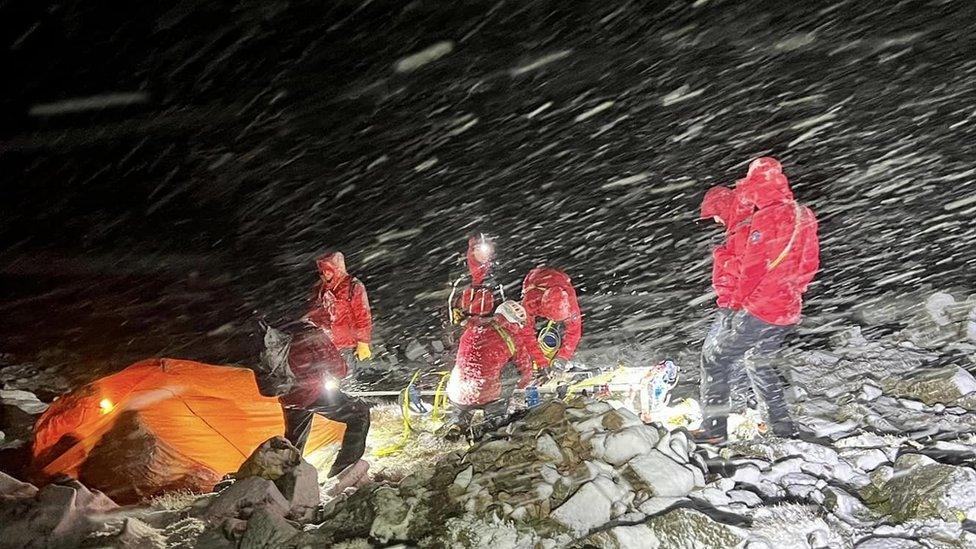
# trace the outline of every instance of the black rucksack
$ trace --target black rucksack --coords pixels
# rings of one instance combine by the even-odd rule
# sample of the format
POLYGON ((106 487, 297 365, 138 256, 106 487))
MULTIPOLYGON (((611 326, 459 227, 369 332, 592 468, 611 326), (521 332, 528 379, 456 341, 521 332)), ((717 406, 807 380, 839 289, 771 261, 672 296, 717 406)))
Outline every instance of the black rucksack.
POLYGON ((258 365, 254 369, 260 394, 267 397, 275 397, 285 395, 293 389, 296 379, 289 365, 289 354, 292 336, 283 331, 261 322, 265 332, 263 337, 264 345, 258 365))

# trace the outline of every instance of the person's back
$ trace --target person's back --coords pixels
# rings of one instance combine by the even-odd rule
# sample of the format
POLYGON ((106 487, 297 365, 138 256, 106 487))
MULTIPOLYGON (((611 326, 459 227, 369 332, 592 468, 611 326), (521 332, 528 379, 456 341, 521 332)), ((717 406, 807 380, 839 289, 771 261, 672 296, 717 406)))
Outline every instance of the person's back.
POLYGON ((740 276, 733 300, 754 316, 767 323, 780 326, 793 325, 799 321, 802 305, 802 296, 819 268, 819 243, 817 233, 818 227, 816 217, 810 209, 796 202, 785 177, 779 173, 768 175, 758 173, 743 182, 740 188, 744 200, 758 208, 747 227, 733 237, 740 276))
POLYGON ((507 301, 500 305, 493 318, 471 318, 466 325, 459 343, 456 360, 446 387, 446 392, 453 408, 452 417, 445 428, 447 437, 452 438, 468 429, 474 409, 483 409, 488 424, 497 424, 506 414, 508 400, 515 387, 524 387, 530 382, 532 374, 532 363, 527 344, 520 334, 526 319, 525 310, 517 302, 507 301))
POLYGON ((551 349, 552 356, 547 356, 537 344, 531 347, 533 358, 539 367, 548 367, 551 363, 569 361, 574 354, 582 337, 582 318, 577 296, 570 278, 565 272, 551 267, 535 267, 528 273, 523 282, 522 302, 528 315, 527 335, 534 339, 537 335, 536 317, 562 324, 558 349, 551 349))

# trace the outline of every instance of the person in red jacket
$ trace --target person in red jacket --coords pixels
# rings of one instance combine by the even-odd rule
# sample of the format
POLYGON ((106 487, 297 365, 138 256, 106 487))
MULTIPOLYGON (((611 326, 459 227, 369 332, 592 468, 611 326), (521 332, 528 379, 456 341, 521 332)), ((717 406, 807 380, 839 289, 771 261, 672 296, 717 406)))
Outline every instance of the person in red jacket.
POLYGON ((450 321, 451 325, 460 325, 467 319, 473 317, 489 317, 494 313, 495 293, 504 301, 504 291, 500 285, 494 281, 492 274, 495 258, 495 250, 493 241, 482 233, 469 237, 466 258, 469 282, 463 285, 466 277, 460 277, 454 282, 449 299, 450 321))
POLYGON ((371 347, 372 319, 365 287, 359 280, 349 275, 346 269, 343 253, 335 252, 326 255, 317 260, 321 281, 315 294, 312 307, 306 318, 327 333, 332 342, 351 366, 354 358, 359 361, 366 361, 372 357, 371 347))
POLYGON ((513 301, 506 301, 500 305, 492 318, 474 317, 467 322, 460 340, 455 362, 446 387, 446 392, 454 411, 445 429, 447 438, 456 438, 468 430, 474 410, 480 409, 484 411, 486 425, 497 426, 506 416, 509 398, 515 386, 523 388, 531 382, 533 370, 528 342, 522 336, 527 317, 524 307, 513 301))
POLYGON ((796 202, 779 162, 772 158, 764 157, 751 162, 746 178, 740 181, 731 195, 726 191, 709 191, 702 207, 702 218, 715 217, 726 226, 726 243, 713 254, 713 281, 720 310, 703 346, 701 361, 701 397, 704 417, 703 436, 709 440, 722 441, 727 437, 727 419, 731 406, 730 385, 735 386, 738 380, 747 379, 757 397, 765 404, 773 433, 779 436, 794 436, 796 430, 783 397, 783 382, 771 360, 794 325, 799 321, 803 295, 819 268, 819 246, 816 217, 810 209, 796 202))
POLYGON ((320 414, 329 419, 343 423, 346 427, 340 449, 328 474, 330 478, 340 474, 363 457, 370 421, 369 405, 362 400, 349 397, 339 389, 339 381, 346 377, 348 365, 326 332, 309 323, 301 322, 292 332, 292 337, 288 352, 288 365, 295 377, 295 381, 290 392, 279 398, 282 405, 285 423, 285 437, 300 450, 304 451, 314 415, 320 414))
POLYGON ((537 343, 531 347, 533 360, 538 368, 547 368, 553 366, 560 368, 573 357, 582 336, 582 318, 575 290, 568 275, 560 270, 545 266, 532 269, 523 281, 522 302, 528 316, 526 330, 537 343))

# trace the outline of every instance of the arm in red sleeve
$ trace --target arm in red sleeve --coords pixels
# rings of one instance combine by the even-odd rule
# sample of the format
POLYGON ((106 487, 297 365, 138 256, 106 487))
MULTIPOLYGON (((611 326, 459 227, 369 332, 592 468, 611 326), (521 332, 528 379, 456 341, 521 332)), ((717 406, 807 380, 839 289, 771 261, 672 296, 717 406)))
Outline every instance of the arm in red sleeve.
POLYGON ((354 335, 357 341, 363 343, 371 343, 372 321, 370 307, 366 291, 364 285, 357 280, 353 282, 353 292, 351 304, 353 319, 354 335))
POLYGON ((565 321, 565 331, 560 349, 557 353, 556 358, 562 359, 567 361, 572 358, 578 346, 582 336, 582 321, 580 309, 575 295, 571 294, 572 315, 565 321))
POLYGON ((735 259, 726 246, 714 249, 713 256, 712 286, 717 296, 717 305, 720 307, 731 307, 733 304, 733 294, 737 280, 735 259))
POLYGON ((524 335, 524 330, 515 336, 516 352, 514 359, 517 368, 520 374, 520 379, 518 385, 519 388, 524 388, 530 383, 534 373, 533 364, 533 357, 531 351, 530 342, 535 348, 539 347, 535 343, 534 339, 527 341, 524 335))
POLYGON ((536 338, 537 336, 534 329, 535 321, 530 321, 519 333, 519 339, 526 349, 529 355, 531 361, 535 363, 540 368, 546 368, 549 364, 548 359, 544 356, 536 338))

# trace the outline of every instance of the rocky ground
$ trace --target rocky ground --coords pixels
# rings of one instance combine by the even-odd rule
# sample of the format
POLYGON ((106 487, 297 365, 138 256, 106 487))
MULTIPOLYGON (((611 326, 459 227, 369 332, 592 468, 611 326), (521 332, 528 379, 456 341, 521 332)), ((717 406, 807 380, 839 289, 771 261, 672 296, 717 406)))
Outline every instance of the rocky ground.
MULTIPOLYGON (((856 326, 835 336, 829 349, 795 353, 783 359, 794 414, 805 433, 802 440, 763 437, 733 442, 723 448, 696 446, 685 431, 642 424, 634 414, 609 402, 584 399, 546 403, 472 445, 448 445, 426 432, 424 423, 400 454, 383 458, 371 457, 374 481, 331 498, 310 465, 286 444, 267 444, 254 453, 235 478, 210 495, 173 494, 139 506, 123 508, 72 480, 38 489, 2 474, 0 483, 0 546, 235 547, 500 547, 823 548, 976 548, 976 381, 973 377, 972 299, 938 293, 913 310, 911 321, 895 337, 869 338, 856 326)), ((388 407, 375 410, 371 452, 398 438, 399 420, 388 407)), ((43 403, 12 387, 2 394, 4 409, 37 414, 43 403)))

